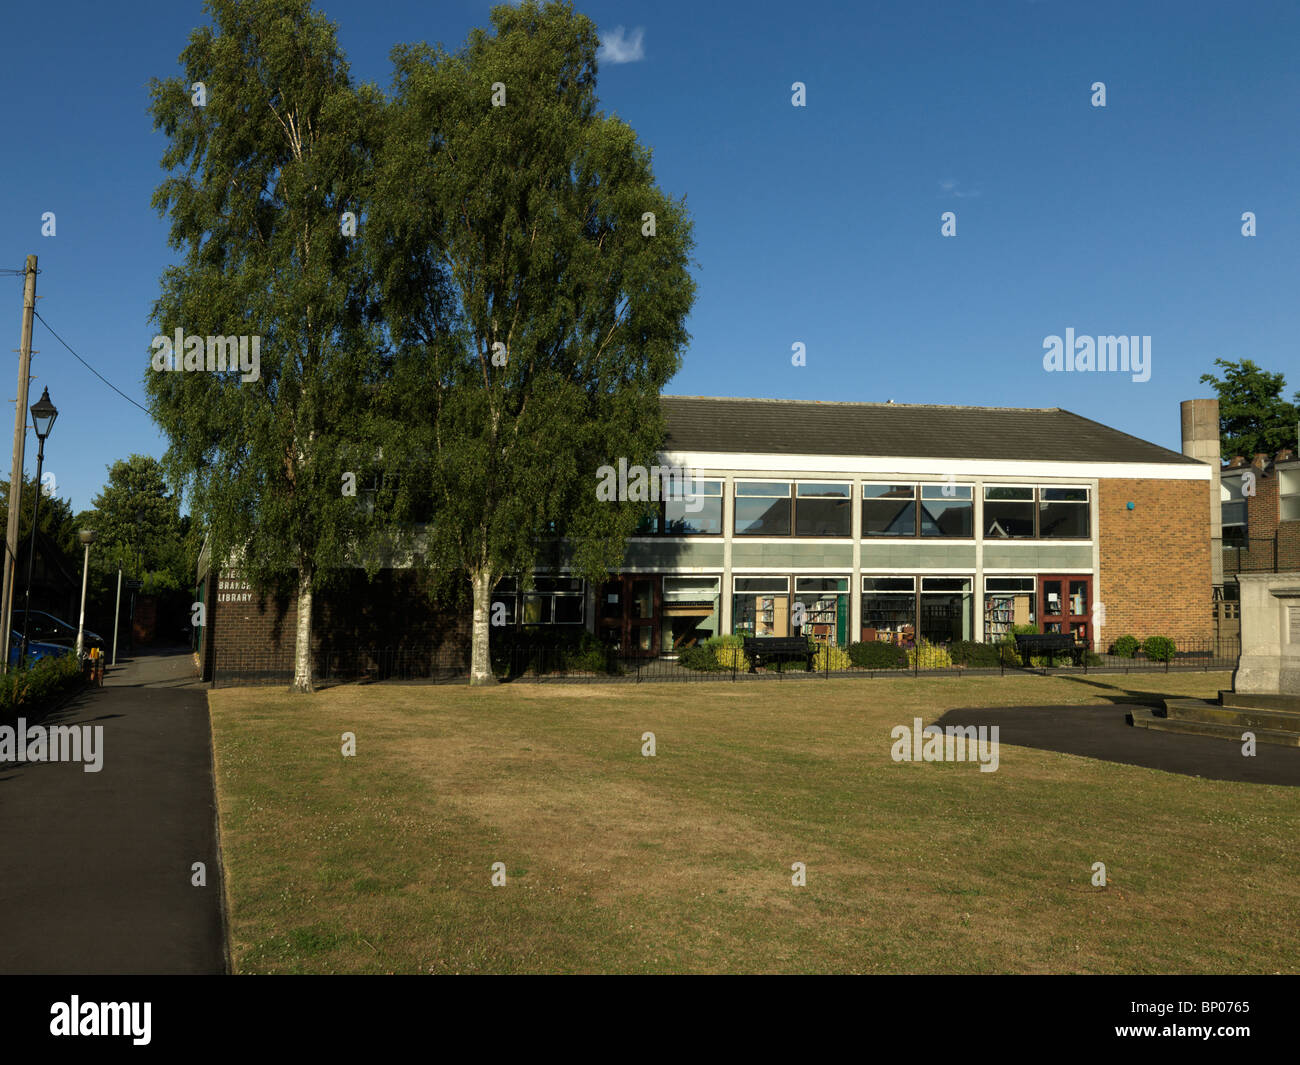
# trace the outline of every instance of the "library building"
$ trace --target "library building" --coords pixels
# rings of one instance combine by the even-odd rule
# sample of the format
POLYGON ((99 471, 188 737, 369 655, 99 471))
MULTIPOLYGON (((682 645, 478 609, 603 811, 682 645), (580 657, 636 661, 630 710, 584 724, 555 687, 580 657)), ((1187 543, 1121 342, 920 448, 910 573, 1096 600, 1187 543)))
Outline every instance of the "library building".
MULTIPOLYGON (((1217 439, 1188 440, 1186 415, 1181 454, 1058 408, 999 408, 668 396, 661 399, 669 433, 659 461, 692 472, 692 495, 660 502, 658 515, 629 540, 620 571, 597 585, 561 572, 535 573, 531 588, 507 578, 493 592, 511 627, 530 631, 584 628, 627 657, 670 657, 717 634, 806 635, 825 643, 994 641, 1017 625, 1072 635, 1100 650, 1123 634, 1206 640, 1212 631, 1211 511, 1218 512, 1217 439)), ((268 652, 292 660, 293 607, 213 595, 214 652, 220 657, 223 629, 267 640, 268 652)), ((383 632, 375 638, 392 645, 427 630, 412 574, 386 570, 369 594, 365 612, 383 632)), ((323 606, 316 639, 328 645, 332 620, 356 613, 323 606)), ((468 646, 466 618, 437 637, 468 646)))

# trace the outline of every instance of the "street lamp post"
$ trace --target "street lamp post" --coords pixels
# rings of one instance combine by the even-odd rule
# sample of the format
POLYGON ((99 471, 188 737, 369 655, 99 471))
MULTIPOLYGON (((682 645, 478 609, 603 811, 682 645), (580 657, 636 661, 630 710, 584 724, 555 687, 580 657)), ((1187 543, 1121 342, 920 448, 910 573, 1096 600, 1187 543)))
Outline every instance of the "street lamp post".
POLYGON ((41 479, 44 443, 51 431, 58 414, 48 395, 48 388, 44 388, 41 398, 30 409, 35 433, 38 438, 38 460, 27 578, 26 583, 24 619, 19 664, 25 663, 27 655, 31 589, 35 556, 37 524, 41 491, 41 479))
POLYGON ((83 583, 80 612, 76 650, 78 661, 82 658, 84 647, 84 623, 87 587, 90 545, 96 540, 96 534, 93 530, 83 529, 78 532, 78 538, 85 547, 83 569, 83 583))

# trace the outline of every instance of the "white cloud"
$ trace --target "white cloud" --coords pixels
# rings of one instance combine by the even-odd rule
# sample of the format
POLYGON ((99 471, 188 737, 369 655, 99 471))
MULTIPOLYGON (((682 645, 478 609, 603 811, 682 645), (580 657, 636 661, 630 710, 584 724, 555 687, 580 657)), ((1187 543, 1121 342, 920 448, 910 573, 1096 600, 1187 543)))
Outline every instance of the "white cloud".
POLYGON ((597 56, 598 61, 616 64, 635 62, 644 59, 644 49, 643 44, 644 28, 638 27, 626 35, 624 26, 617 26, 607 34, 603 34, 597 56))
POLYGON ((952 179, 940 181, 939 186, 944 193, 958 198, 973 198, 981 195, 980 190, 964 190, 959 188, 959 182, 952 179))

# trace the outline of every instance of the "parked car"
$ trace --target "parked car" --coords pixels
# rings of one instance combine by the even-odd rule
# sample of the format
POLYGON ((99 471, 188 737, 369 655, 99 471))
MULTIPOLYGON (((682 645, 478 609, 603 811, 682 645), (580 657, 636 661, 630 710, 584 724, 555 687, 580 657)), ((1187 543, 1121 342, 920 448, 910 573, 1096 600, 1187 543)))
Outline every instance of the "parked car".
MULTIPOLYGON (((49 657, 57 657, 75 652, 75 647, 33 640, 29 632, 27 648, 27 657, 35 661, 49 657)), ((14 667, 19 666, 22 642, 22 634, 20 630, 14 630, 11 635, 10 643, 9 666, 14 667)))
MULTIPOLYGON (((45 611, 32 610, 27 625, 29 645, 36 641, 75 649, 77 638, 77 627, 45 611)), ((93 647, 104 648, 105 642, 101 636, 87 629, 84 633, 83 650, 88 650, 93 647)), ((24 622, 24 611, 15 607, 12 617, 13 626, 21 634, 24 622)))

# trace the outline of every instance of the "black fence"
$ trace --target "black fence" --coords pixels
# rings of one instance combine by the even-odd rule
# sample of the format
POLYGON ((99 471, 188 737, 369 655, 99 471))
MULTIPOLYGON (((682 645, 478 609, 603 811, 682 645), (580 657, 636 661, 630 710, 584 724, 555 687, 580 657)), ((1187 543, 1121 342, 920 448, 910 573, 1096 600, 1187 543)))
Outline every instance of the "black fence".
POLYGON ((1212 539, 1212 548, 1221 548, 1223 574, 1227 576, 1243 573, 1275 573, 1300 569, 1300 551, 1294 546, 1279 541, 1279 536, 1275 533, 1271 538, 1235 538, 1212 539))
MULTIPOLYGON (((1027 662, 1008 645, 967 643, 906 648, 887 645, 854 650, 820 647, 808 657, 754 665, 739 647, 717 649, 714 656, 629 657, 607 647, 581 649, 523 644, 492 649, 493 675, 505 683, 614 683, 775 681, 859 677, 1104 673, 1234 670, 1241 650, 1238 638, 1175 641, 1130 655, 1062 652, 1029 656, 1027 662)), ((465 683, 469 673, 468 655, 454 652, 434 653, 423 649, 358 647, 332 650, 317 656, 314 678, 318 684, 361 683, 465 683)), ((252 651, 245 653, 222 652, 215 665, 215 687, 292 683, 294 672, 291 659, 252 651)))

